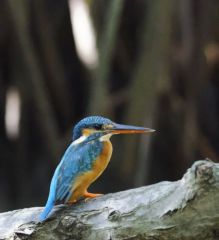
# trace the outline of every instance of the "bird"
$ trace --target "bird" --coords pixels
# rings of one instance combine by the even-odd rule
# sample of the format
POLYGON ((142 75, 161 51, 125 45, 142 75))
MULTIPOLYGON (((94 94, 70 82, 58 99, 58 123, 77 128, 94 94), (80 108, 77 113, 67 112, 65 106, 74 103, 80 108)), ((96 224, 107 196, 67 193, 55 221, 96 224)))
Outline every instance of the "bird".
POLYGON ((53 208, 57 203, 72 204, 74 203, 83 197, 86 199, 98 197, 100 194, 91 193, 87 191, 88 187, 101 175, 106 168, 111 158, 113 148, 110 139, 111 136, 116 134, 143 133, 151 133, 155 131, 154 129, 128 125, 118 124, 105 117, 97 116, 89 116, 78 122, 73 129, 73 136, 71 144, 69 145, 55 171, 51 181, 48 199, 43 211, 40 216, 40 221, 46 220, 53 208))

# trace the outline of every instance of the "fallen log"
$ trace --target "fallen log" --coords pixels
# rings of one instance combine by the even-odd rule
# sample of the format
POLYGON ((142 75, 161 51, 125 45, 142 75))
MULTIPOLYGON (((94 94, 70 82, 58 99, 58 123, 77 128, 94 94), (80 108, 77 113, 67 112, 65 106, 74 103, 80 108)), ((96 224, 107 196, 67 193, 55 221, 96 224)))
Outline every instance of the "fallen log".
POLYGON ((201 240, 219 239, 219 164, 213 162, 209 160, 202 160, 194 163, 192 167, 187 171, 181 180, 174 182, 162 182, 152 185, 106 195, 85 202, 81 201, 74 205, 70 206, 66 206, 62 205, 56 206, 50 218, 44 222, 40 223, 38 217, 43 208, 39 207, 17 210, 0 214, 0 239, 71 239, 104 239, 127 239, 166 240, 198 239, 201 240))

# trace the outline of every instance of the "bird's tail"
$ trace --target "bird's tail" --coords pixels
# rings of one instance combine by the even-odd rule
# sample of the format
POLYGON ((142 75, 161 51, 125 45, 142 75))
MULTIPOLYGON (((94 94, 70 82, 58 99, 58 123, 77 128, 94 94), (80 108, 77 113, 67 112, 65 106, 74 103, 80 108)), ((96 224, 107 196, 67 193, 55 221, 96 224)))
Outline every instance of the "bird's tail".
POLYGON ((44 221, 47 217, 48 215, 51 211, 54 206, 54 200, 49 197, 47 201, 46 205, 43 211, 40 215, 40 221, 44 221))

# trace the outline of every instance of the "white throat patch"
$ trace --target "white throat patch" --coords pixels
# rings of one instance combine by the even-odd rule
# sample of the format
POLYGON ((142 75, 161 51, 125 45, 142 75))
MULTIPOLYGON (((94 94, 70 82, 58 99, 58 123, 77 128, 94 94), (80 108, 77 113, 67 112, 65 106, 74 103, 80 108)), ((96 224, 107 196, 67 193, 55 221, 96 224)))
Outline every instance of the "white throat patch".
MULTIPOLYGON (((76 145, 81 143, 86 140, 88 136, 84 135, 81 136, 81 137, 72 142, 72 145, 76 145)), ((101 142, 108 141, 113 134, 112 133, 108 133, 110 134, 107 134, 99 138, 100 143, 101 142)))
POLYGON ((100 143, 101 142, 106 141, 108 141, 113 134, 112 133, 108 133, 110 134, 107 134, 99 138, 100 143))

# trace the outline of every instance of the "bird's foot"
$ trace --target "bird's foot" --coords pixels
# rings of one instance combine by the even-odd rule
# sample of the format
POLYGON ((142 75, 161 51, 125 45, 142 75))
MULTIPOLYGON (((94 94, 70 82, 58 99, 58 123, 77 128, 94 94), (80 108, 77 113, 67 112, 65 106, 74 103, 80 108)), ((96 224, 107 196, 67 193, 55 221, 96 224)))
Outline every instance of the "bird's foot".
POLYGON ((84 194, 85 200, 85 202, 91 198, 95 198, 104 194, 100 194, 90 193, 86 191, 84 194))

